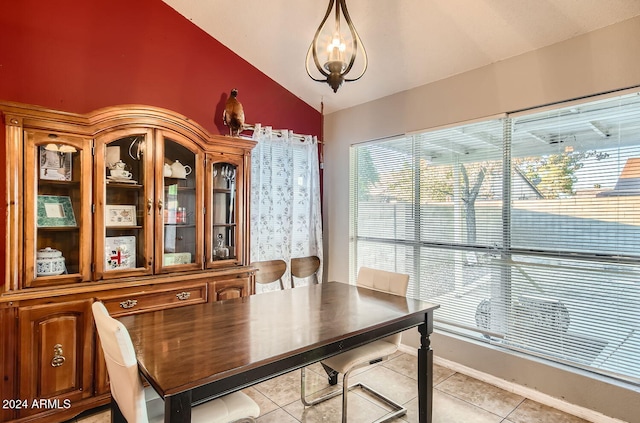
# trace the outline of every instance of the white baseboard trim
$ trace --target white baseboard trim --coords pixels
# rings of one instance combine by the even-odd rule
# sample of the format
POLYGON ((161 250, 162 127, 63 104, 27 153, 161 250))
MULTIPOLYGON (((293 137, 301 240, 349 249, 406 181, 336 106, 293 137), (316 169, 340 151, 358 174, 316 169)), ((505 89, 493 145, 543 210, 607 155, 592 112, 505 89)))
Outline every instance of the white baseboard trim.
MULTIPOLYGON (((492 385, 502 389, 564 412, 595 423, 628 423, 624 421, 610 417, 598 412, 562 400, 543 393, 534 389, 523 386, 465 366, 455 362, 434 356, 434 363, 446 368, 492 385)), ((400 351, 411 355, 417 356, 417 349, 401 344, 399 348, 400 351)))

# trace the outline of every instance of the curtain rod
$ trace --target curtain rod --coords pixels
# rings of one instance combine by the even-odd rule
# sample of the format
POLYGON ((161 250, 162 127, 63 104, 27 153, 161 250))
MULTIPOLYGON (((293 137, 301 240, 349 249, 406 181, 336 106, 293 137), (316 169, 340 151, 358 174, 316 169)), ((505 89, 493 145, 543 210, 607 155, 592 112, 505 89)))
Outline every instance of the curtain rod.
MULTIPOLYGON (((265 127, 269 125, 264 126, 260 124, 246 124, 245 122, 242 132, 247 131, 255 131, 256 126, 265 127)), ((291 137, 299 140, 304 142, 306 135, 291 133, 291 137)), ((281 130, 272 128, 271 132, 278 135, 282 135, 286 132, 289 132, 289 130, 281 130)), ((311 137, 316 139, 317 143, 323 144, 323 141, 319 140, 314 136, 311 137)))

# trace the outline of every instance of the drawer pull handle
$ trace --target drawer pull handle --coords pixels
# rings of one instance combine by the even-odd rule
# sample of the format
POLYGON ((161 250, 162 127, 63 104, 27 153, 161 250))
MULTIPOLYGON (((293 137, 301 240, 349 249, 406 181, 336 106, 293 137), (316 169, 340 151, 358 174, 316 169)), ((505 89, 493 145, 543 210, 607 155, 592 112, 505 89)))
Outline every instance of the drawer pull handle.
POLYGON ((66 359, 63 355, 63 351, 62 346, 61 344, 55 344, 54 347, 54 355, 51 361, 51 366, 54 367, 59 367, 63 365, 66 359))
POLYGON ((133 299, 135 300, 128 300, 120 302, 120 307, 124 309, 129 309, 137 305, 137 300, 133 299))
POLYGON ((176 296, 178 299, 179 300, 186 300, 190 298, 191 294, 192 293, 188 292, 182 291, 184 292, 177 293, 176 296))

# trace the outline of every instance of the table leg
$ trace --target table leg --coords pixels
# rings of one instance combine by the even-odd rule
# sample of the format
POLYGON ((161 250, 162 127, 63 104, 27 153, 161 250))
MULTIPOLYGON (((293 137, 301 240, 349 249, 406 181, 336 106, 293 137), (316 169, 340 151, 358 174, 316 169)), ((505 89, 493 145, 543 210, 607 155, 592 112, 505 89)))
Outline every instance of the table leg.
POLYGON ((418 327, 420 334, 421 345, 418 351, 418 374, 419 420, 420 423, 432 423, 433 392, 433 351, 430 347, 430 341, 429 336, 432 332, 432 325, 430 316, 426 315, 426 322, 418 327))
POLYGON ((164 419, 165 423, 187 423, 191 421, 191 400, 192 398, 190 390, 183 393, 166 397, 165 398, 165 414, 164 419))

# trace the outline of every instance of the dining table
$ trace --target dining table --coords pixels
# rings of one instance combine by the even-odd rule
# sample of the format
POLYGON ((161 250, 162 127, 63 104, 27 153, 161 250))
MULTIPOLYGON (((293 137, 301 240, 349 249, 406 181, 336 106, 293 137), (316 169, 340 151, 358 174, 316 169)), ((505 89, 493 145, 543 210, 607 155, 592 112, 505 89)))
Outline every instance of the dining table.
MULTIPOLYGON (((309 365, 345 351, 414 327, 419 328, 420 344, 417 349, 418 416, 421 423, 431 422, 433 394, 433 354, 429 338, 433 330, 433 312, 439 305, 339 282, 326 282, 228 300, 204 303, 119 317, 130 334, 136 354, 140 373, 164 400, 165 422, 175 423, 191 421, 191 407, 309 365)), ((114 422, 125 421, 116 404, 112 401, 112 418, 114 422)))

